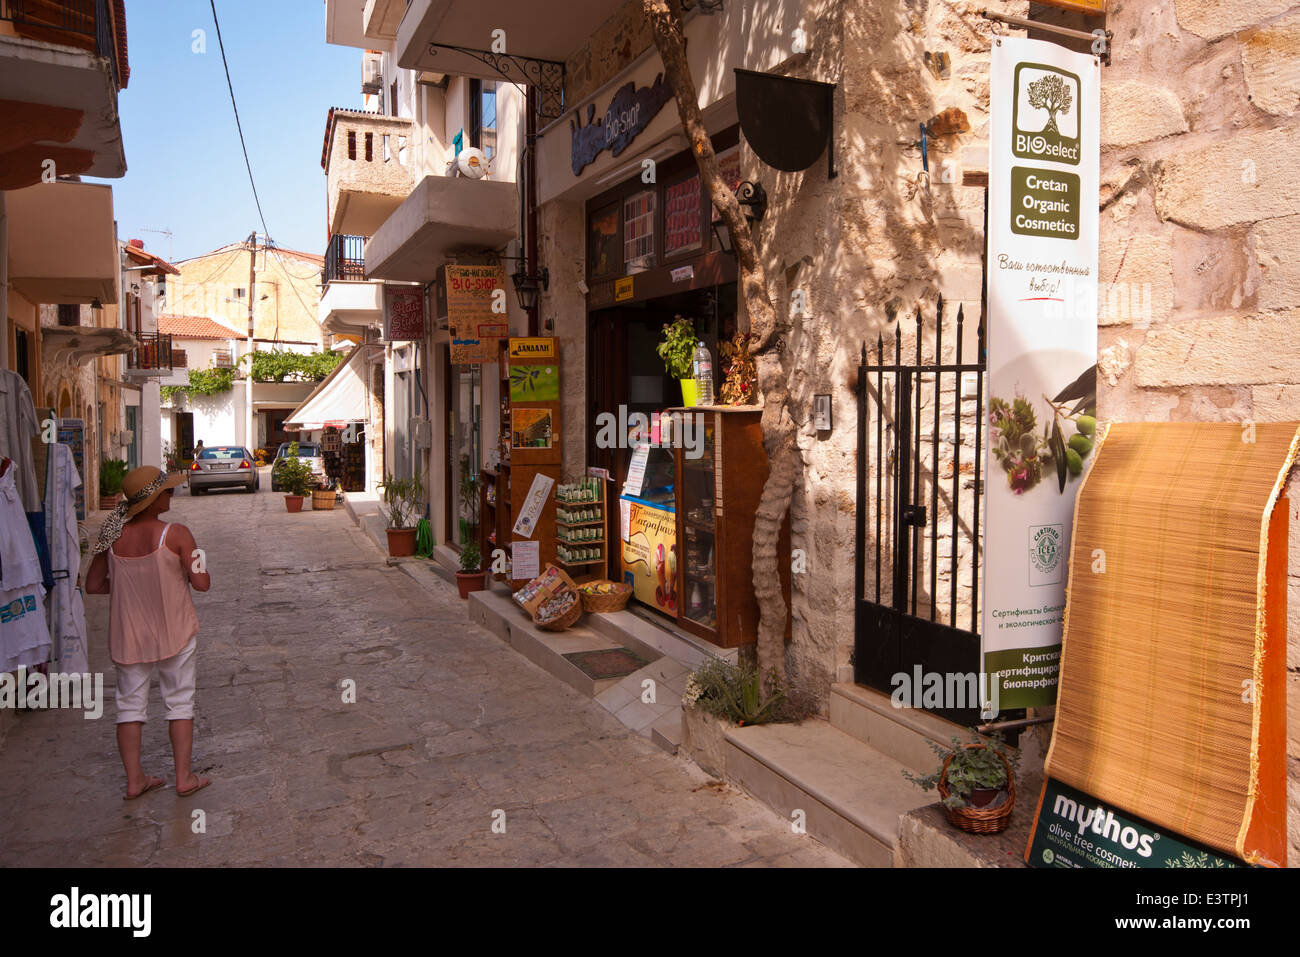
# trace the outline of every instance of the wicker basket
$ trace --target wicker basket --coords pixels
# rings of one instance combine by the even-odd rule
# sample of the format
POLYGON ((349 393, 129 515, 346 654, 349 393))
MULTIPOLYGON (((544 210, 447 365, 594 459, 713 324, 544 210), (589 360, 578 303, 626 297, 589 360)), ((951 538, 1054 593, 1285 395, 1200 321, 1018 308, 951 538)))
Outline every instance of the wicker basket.
POLYGON ((312 490, 312 510, 331 510, 335 507, 336 499, 336 492, 332 490, 312 490))
POLYGON ((622 583, 615 583, 606 581, 584 583, 579 589, 582 607, 587 613, 605 613, 623 610, 633 592, 632 586, 622 583), (605 594, 591 594, 585 590, 589 585, 611 584, 615 586, 612 592, 605 594))
POLYGON ((555 618, 548 620, 534 619, 534 623, 539 629, 558 632, 566 630, 580 619, 583 612, 583 601, 577 600, 567 611, 555 618))
MULTIPOLYGON (((1016 793, 1013 773, 1009 763, 1003 755, 999 754, 999 758, 1005 766, 1007 775, 1007 798, 1002 804, 995 807, 974 808, 969 805, 959 808, 944 807, 950 822, 958 828, 971 833, 982 834, 999 833, 1007 828, 1015 805, 1016 793)), ((943 762, 938 788, 941 798, 945 799, 951 794, 946 784, 946 774, 953 755, 949 755, 943 762)), ((967 748, 980 748, 984 745, 970 744, 967 748)))

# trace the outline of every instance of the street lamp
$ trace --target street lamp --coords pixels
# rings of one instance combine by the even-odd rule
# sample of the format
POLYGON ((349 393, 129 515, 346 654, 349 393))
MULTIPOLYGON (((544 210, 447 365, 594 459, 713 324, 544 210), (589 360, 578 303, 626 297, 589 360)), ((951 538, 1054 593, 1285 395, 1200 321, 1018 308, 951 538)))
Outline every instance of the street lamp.
POLYGON ((540 291, 549 290, 549 269, 544 267, 539 276, 529 275, 522 266, 511 276, 521 309, 525 311, 531 311, 537 307, 540 291))

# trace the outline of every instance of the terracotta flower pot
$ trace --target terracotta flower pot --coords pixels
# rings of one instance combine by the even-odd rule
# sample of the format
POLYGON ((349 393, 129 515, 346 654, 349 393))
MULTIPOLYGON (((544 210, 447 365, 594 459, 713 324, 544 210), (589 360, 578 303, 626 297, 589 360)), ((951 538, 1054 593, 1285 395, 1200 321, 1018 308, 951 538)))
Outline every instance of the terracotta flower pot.
POLYGON ((459 594, 462 599, 468 599, 470 593, 485 589, 485 581, 486 573, 482 571, 466 573, 457 571, 456 575, 459 594))
POLYGON ((121 493, 112 493, 110 494, 101 494, 100 499, 100 508, 104 510, 111 510, 115 508, 121 499, 121 493))
POLYGON ((386 531, 390 557, 406 557, 413 556, 415 552, 417 532, 415 528, 397 529, 389 527, 386 531))
POLYGON ((291 513, 301 512, 303 507, 304 497, 297 495, 285 495, 284 498, 287 511, 291 513))

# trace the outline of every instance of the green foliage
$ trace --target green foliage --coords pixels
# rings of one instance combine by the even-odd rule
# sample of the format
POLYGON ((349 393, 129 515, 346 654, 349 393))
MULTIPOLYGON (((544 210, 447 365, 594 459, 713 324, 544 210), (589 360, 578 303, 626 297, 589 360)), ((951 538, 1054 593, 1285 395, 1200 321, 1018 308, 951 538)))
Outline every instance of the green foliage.
POLYGON ((698 341, 692 321, 682 316, 677 316, 673 323, 663 325, 663 338, 657 348, 658 355, 664 360, 667 372, 677 379, 693 378, 693 357, 698 341))
POLYGON ((123 480, 129 469, 127 462, 119 459, 105 459, 101 462, 100 473, 100 491, 102 495, 111 495, 121 493, 123 480))
POLYGON ((905 770, 901 772, 907 780, 927 791, 937 788, 941 777, 945 777, 949 795, 943 802, 948 808, 963 808, 972 791, 978 788, 1006 789, 1008 782, 1003 757, 1014 771, 1018 768, 1019 752, 1008 747, 999 732, 986 739, 982 738, 971 729, 971 741, 966 743, 954 736, 950 747, 931 741, 930 746, 940 760, 939 769, 929 775, 919 776, 905 770), (943 762, 951 755, 952 759, 944 775, 943 762))
POLYGON ((181 469, 179 452, 171 442, 164 441, 162 449, 166 472, 173 472, 181 469))
POLYGON ((480 571, 482 562, 480 550, 477 543, 472 542, 463 546, 459 558, 462 573, 472 573, 480 571))
POLYGON ((286 458, 276 465, 276 481, 287 495, 305 496, 310 490, 314 481, 312 470, 309 464, 299 459, 299 445, 295 442, 290 445, 286 458))
POLYGON ((188 375, 189 384, 185 386, 164 386, 160 389, 161 399, 165 402, 171 402, 174 396, 181 394, 210 396, 217 395, 230 391, 233 387, 235 373, 233 369, 223 368, 210 368, 208 369, 190 369, 188 375))
MULTIPOLYGON (((344 355, 334 352, 320 352, 305 355, 291 352, 258 350, 251 353, 251 375, 255 382, 321 381, 341 363, 344 355)), ((247 353, 240 361, 241 365, 250 359, 247 353)))
POLYGON ((774 670, 770 677, 773 693, 764 701, 762 697, 761 677, 756 667, 748 662, 734 664, 724 659, 714 659, 694 671, 688 679, 685 700, 715 716, 727 719, 741 726, 766 723, 781 717, 779 707, 786 697, 785 691, 778 686, 774 670))
POLYGON ((417 522, 416 549, 415 554, 420 557, 431 558, 433 550, 436 544, 432 532, 431 525, 427 519, 422 518, 417 522))
POLYGON ((408 479, 398 479, 390 474, 386 474, 384 482, 379 486, 383 491, 383 508, 389 529, 405 529, 413 527, 413 522, 417 509, 421 506, 425 492, 421 478, 418 474, 408 479))
POLYGON ((473 471, 470 464, 470 456, 461 454, 460 459, 459 492, 461 510, 465 518, 470 525, 477 526, 479 522, 480 503, 479 490, 479 478, 473 471))

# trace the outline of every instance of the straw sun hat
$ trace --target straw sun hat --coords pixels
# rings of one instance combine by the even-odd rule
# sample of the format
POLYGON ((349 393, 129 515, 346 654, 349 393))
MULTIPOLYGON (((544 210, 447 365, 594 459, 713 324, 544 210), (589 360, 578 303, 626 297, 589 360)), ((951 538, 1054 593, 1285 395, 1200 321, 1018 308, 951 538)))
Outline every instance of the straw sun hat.
POLYGON ((178 471, 165 475, 159 468, 152 466, 141 466, 128 473, 124 478, 122 484, 123 499, 126 505, 125 518, 130 519, 149 506, 164 490, 176 488, 184 482, 186 473, 178 471))
POLYGON ((128 473, 124 478, 122 484, 123 499, 101 526, 99 540, 94 550, 95 556, 105 551, 120 537, 124 523, 143 511, 165 490, 174 488, 182 484, 185 478, 185 472, 164 473, 155 466, 141 466, 128 473))

